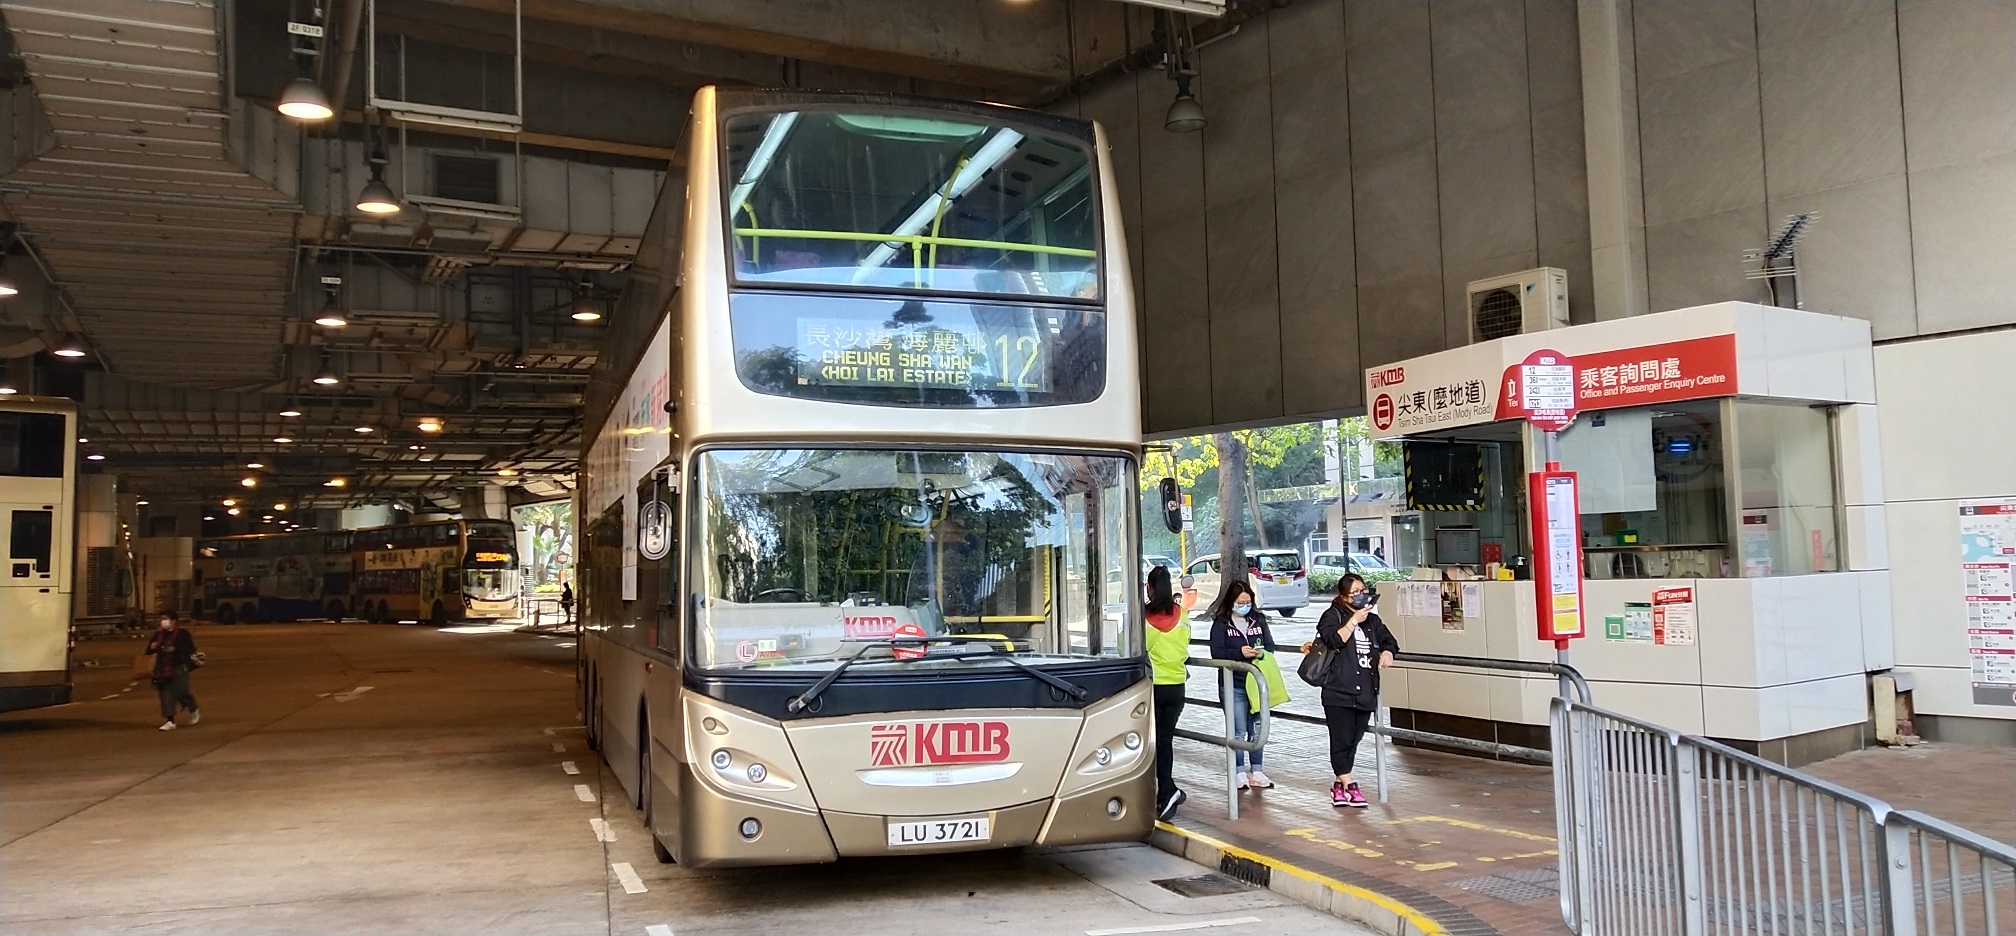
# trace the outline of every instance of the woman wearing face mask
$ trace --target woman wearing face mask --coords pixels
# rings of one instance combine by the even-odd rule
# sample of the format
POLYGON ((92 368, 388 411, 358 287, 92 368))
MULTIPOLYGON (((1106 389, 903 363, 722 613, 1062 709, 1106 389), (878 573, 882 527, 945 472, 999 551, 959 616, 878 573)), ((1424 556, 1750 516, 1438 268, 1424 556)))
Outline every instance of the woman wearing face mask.
MULTIPOLYGON (((1352 775, 1357 746, 1365 734, 1378 702, 1381 670, 1391 665, 1399 648, 1394 636, 1372 609, 1375 598, 1360 575, 1348 573, 1339 580, 1337 596, 1319 620, 1316 636, 1334 651, 1333 662, 1320 693, 1330 737, 1330 763, 1336 778, 1331 790, 1332 807, 1365 807, 1369 805, 1352 775)), ((1314 641, 1302 647, 1305 654, 1313 647, 1314 641)))
MULTIPOLYGON (((1212 611, 1213 620, 1209 642, 1212 658, 1251 662, 1262 655, 1262 650, 1275 651, 1276 647, 1264 613, 1256 608, 1254 592, 1244 581, 1233 581, 1227 585, 1212 611)), ((1248 708, 1244 673, 1235 673, 1232 691, 1235 697, 1233 738, 1252 742, 1257 732, 1258 719, 1248 708)), ((1256 750, 1249 753, 1237 751, 1238 789, 1268 789, 1275 785, 1261 770, 1263 752, 1256 750)))

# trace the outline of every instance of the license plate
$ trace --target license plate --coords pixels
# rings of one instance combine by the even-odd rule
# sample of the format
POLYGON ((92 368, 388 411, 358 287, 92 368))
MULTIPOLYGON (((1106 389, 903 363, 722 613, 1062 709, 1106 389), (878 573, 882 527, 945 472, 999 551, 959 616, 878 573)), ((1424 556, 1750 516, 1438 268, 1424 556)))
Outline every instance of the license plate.
POLYGON ((986 841, 990 838, 989 819, 985 818, 904 822, 889 822, 887 826, 888 846, 897 847, 979 841, 986 841))

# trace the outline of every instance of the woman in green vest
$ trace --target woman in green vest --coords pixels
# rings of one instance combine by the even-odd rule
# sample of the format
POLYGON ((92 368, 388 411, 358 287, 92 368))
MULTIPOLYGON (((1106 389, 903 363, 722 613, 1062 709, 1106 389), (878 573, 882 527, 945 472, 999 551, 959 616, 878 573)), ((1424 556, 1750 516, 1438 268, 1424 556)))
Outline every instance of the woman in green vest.
POLYGON ((1176 787, 1173 776, 1173 743, 1177 724, 1185 704, 1185 689, 1191 632, 1182 610, 1174 598, 1168 568, 1157 565, 1147 577, 1146 644, 1152 667, 1154 714, 1157 818, 1169 820, 1187 797, 1185 792, 1176 787))

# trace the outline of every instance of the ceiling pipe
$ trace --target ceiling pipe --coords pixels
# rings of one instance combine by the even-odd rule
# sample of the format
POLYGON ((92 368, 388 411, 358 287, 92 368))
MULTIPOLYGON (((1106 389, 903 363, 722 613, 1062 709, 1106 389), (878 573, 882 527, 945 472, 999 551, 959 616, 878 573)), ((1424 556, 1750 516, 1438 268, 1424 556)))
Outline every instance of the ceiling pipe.
POLYGON ((345 6, 341 14, 341 33, 339 50, 333 66, 333 71, 325 80, 325 85, 331 88, 331 104, 340 118, 331 126, 340 131, 341 119, 345 111, 345 102, 354 66, 356 52, 366 0, 345 0, 345 6))

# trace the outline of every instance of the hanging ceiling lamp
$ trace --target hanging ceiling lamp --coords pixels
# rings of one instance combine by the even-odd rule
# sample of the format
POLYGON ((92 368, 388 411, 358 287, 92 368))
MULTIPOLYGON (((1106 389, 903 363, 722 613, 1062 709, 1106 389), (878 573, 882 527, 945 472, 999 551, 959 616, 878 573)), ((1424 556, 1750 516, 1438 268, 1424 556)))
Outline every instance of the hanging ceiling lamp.
POLYGON ((282 90, 277 109, 283 115, 298 121, 318 122, 330 119, 335 114, 329 98, 311 76, 320 54, 320 45, 323 34, 323 10, 320 2, 313 5, 310 22, 296 23, 290 15, 288 26, 291 54, 297 74, 282 90))
POLYGON ((1179 133, 1196 132, 1204 129, 1208 122, 1202 106, 1191 93, 1190 87, 1191 75, 1180 74, 1176 77, 1178 93, 1165 115, 1165 130, 1179 133))
POLYGON ((381 215, 397 214, 401 209, 398 196, 384 180, 384 170, 390 161, 381 145, 375 145, 368 159, 370 166, 371 178, 360 194, 356 205, 357 209, 368 214, 381 215))
POLYGON ((1191 82, 1197 73, 1194 60, 1195 48, 1189 32, 1187 15, 1179 26, 1172 15, 1164 14, 1167 18, 1158 23, 1165 35, 1167 48, 1163 57, 1163 69, 1177 83, 1177 94, 1165 115, 1165 130, 1178 133, 1196 132, 1205 129, 1207 122, 1205 112, 1191 92, 1191 82))
POLYGON ((347 320, 342 311, 335 288, 331 287, 326 290, 325 304, 314 320, 316 325, 328 328, 341 328, 347 325, 347 320))
POLYGON ((67 336, 51 351, 55 356, 73 359, 85 357, 88 353, 81 342, 73 336, 67 336))
POLYGON ((591 278, 584 277, 578 289, 570 313, 572 319, 579 322, 592 322, 600 320, 603 316, 599 304, 593 296, 594 285, 591 278))

